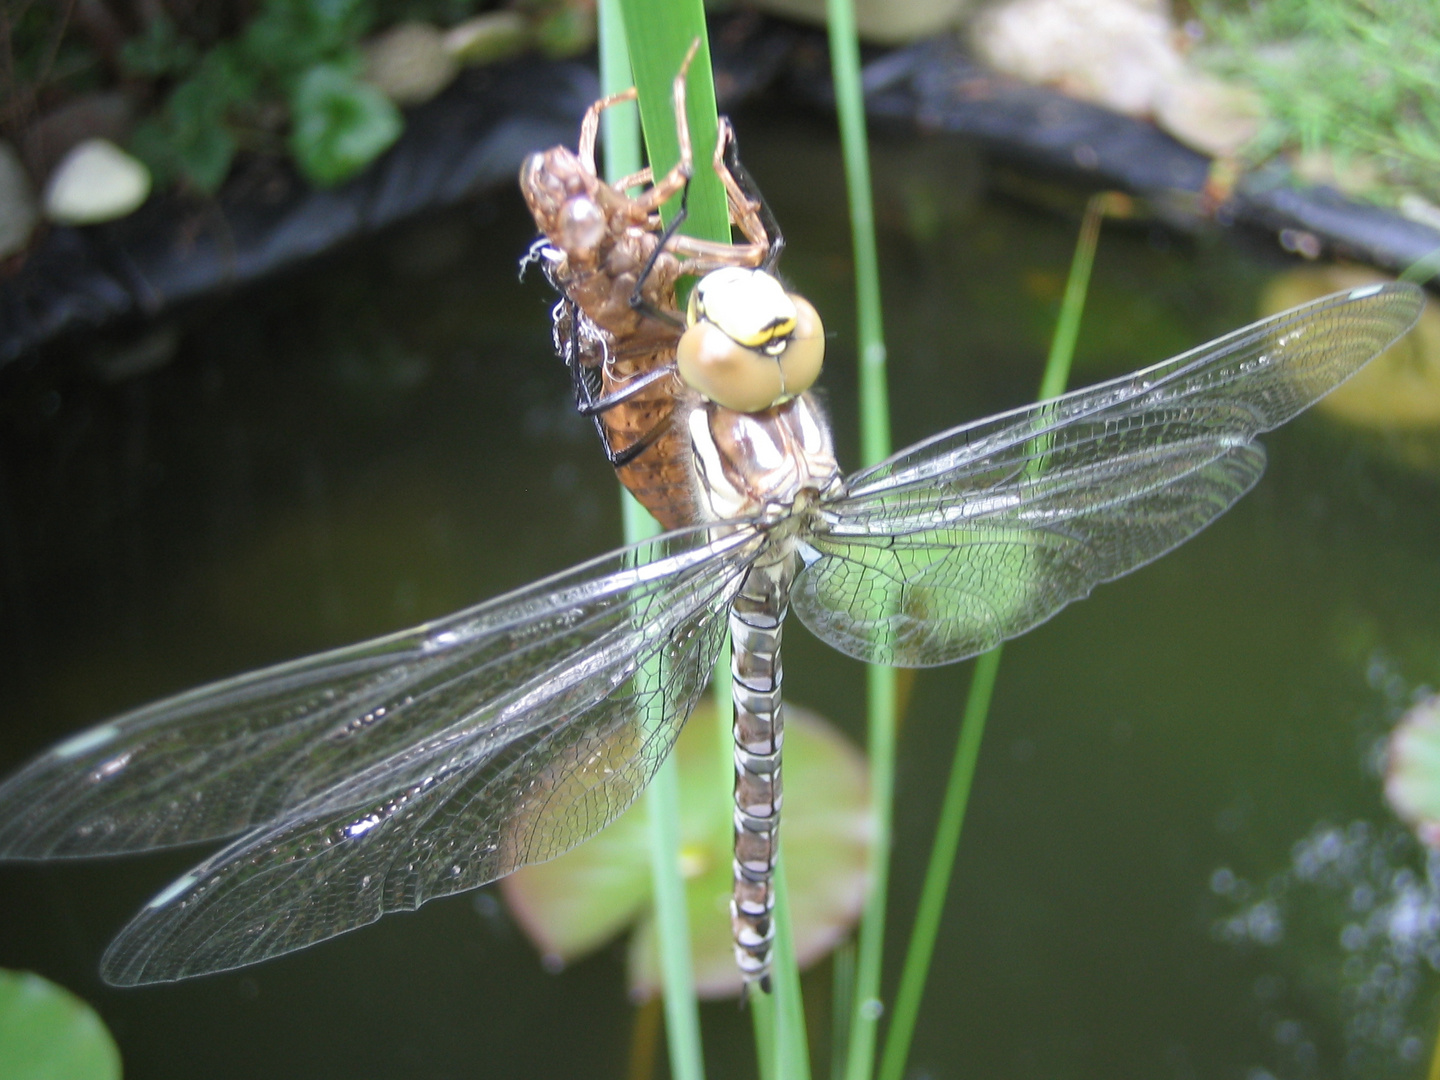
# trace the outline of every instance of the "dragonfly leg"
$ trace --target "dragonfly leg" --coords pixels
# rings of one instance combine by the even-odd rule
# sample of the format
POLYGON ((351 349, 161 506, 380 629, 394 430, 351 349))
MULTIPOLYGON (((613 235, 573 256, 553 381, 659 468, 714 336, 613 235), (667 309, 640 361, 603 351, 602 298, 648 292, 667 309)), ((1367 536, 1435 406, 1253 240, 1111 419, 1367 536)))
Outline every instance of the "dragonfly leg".
POLYGON ((605 440, 605 453, 612 467, 618 470, 634 462, 641 454, 658 440, 668 430, 674 406, 672 405, 656 423, 645 433, 621 450, 614 450, 605 440))
POLYGON ((630 400, 659 383, 675 375, 675 364, 671 362, 628 381, 625 385, 606 394, 596 396, 592 394, 583 401, 577 401, 578 411, 583 415, 600 415, 630 400))
POLYGON ((685 83, 689 67, 698 49, 699 43, 698 37, 691 45, 674 80, 672 94, 674 105, 676 129, 680 152, 679 160, 666 175, 653 182, 651 187, 635 199, 636 204, 647 212, 656 211, 674 195, 685 187, 693 173, 693 155, 686 111, 686 90, 685 83))
POLYGON ((645 296, 645 287, 660 256, 672 242, 685 238, 678 236, 678 231, 688 217, 688 199, 691 183, 687 176, 682 189, 680 208, 672 222, 665 228, 658 242, 650 253, 639 275, 629 300, 631 308, 649 317, 657 319, 683 330, 685 326, 684 321, 674 312, 660 308, 645 296))
POLYGON ((598 100, 589 107, 582 122, 577 150, 577 155, 582 165, 593 176, 598 176, 595 155, 595 150, 600 115, 607 109, 628 101, 635 101, 638 95, 636 88, 632 87, 628 89, 598 100))
POLYGON ((721 138, 717 146, 714 168, 721 179, 732 205, 732 214, 738 227, 751 242, 764 244, 767 252, 761 267, 768 272, 773 270, 785 246, 785 240, 778 222, 754 179, 739 159, 738 142, 728 118, 721 118, 721 138), (743 212, 737 213, 737 205, 743 208, 743 212))
POLYGON ((666 432, 673 409, 673 403, 649 430, 628 445, 618 450, 613 447, 610 430, 604 422, 605 414, 631 401, 653 387, 674 375, 676 365, 672 362, 628 380, 617 389, 604 393, 600 367, 583 363, 578 314, 572 310, 567 314, 570 322, 568 346, 565 350, 567 366, 570 371, 578 414, 592 418, 608 461, 613 468, 620 469, 633 461, 666 432))
POLYGON ((762 267, 768 271, 773 269, 784 246, 784 239, 774 216, 754 180, 739 160, 737 143, 728 118, 721 118, 716 146, 712 161, 726 194, 730 221, 747 238, 748 244, 719 243, 677 236, 669 248, 677 254, 687 257, 686 272, 699 275, 727 266, 762 267))

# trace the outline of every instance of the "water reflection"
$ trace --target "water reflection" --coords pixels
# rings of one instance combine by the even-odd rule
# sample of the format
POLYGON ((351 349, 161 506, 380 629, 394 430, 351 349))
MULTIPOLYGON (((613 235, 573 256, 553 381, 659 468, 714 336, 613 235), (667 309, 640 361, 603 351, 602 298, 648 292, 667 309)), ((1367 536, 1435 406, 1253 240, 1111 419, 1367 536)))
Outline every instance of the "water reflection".
MULTIPOLYGON (((1220 911, 1209 927, 1214 940, 1261 961, 1267 972, 1255 978, 1251 996, 1258 1020, 1271 1045, 1267 1060, 1246 1073, 1251 1080, 1334 1075, 1361 1078, 1412 1076, 1435 1039, 1433 996, 1427 990, 1440 966, 1440 854, 1428 853, 1400 824, 1361 818, 1342 825, 1319 821, 1293 844, 1287 865, 1251 879, 1227 864, 1213 869, 1208 887, 1220 911)), ((1365 668, 1368 683, 1386 701, 1382 713, 1392 716, 1414 691, 1384 654, 1375 654, 1365 668)), ((1362 750, 1362 768, 1373 777, 1380 771, 1381 757, 1368 746, 1362 750)))

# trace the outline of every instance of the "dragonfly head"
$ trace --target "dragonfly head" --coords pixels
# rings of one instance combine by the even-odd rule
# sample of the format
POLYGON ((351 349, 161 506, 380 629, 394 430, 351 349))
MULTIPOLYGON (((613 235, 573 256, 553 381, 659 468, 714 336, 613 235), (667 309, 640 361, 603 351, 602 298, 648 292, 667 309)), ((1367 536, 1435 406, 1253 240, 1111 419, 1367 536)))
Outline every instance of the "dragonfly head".
POLYGON ((703 276, 692 291, 687 312, 687 327, 678 344, 676 362, 684 383, 715 403, 739 412, 758 413, 798 396, 814 384, 821 370, 824 349, 823 326, 813 306, 801 296, 786 292, 778 280, 764 270, 728 266, 703 276))

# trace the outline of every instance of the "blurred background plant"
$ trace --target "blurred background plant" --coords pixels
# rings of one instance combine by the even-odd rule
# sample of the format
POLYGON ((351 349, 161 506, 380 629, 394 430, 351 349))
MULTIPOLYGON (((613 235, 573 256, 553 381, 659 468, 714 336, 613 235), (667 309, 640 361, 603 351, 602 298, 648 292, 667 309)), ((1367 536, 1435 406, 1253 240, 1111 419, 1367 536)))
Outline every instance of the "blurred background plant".
POLYGON ((1416 195, 1433 205, 1440 201, 1440 101, 1434 92, 1440 65, 1440 4, 1407 0, 1255 0, 1245 3, 1205 0, 1197 6, 1209 39, 1197 53, 1197 61, 1216 73, 1253 86, 1263 101, 1265 120, 1242 154, 1252 164, 1282 153, 1294 155, 1297 173, 1304 179, 1331 184, 1349 193, 1408 208, 1416 195))
POLYGON ((535 2, 475 15, 483 0, 76 0, 70 3, 19 0, 0 9, 0 133, 22 147, 22 155, 39 184, 55 172, 76 128, 123 144, 147 166, 159 186, 177 182, 206 194, 220 187, 240 151, 290 156, 306 178, 320 186, 334 185, 359 171, 393 143, 404 126, 398 106, 416 104, 441 91, 465 63, 490 61, 535 45, 554 55, 584 50, 594 41, 592 4, 535 2))

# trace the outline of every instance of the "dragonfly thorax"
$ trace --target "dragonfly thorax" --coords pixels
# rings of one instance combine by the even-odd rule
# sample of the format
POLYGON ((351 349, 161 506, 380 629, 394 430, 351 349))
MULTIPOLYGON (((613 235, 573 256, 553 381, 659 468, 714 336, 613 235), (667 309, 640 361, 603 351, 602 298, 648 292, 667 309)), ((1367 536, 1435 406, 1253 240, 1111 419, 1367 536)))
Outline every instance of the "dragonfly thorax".
POLYGON ((802 395, 762 413, 740 412, 712 403, 689 414, 689 425, 698 502, 705 516, 715 521, 754 516, 773 521, 791 515, 805 496, 829 492, 840 482, 828 422, 812 396, 802 395))

